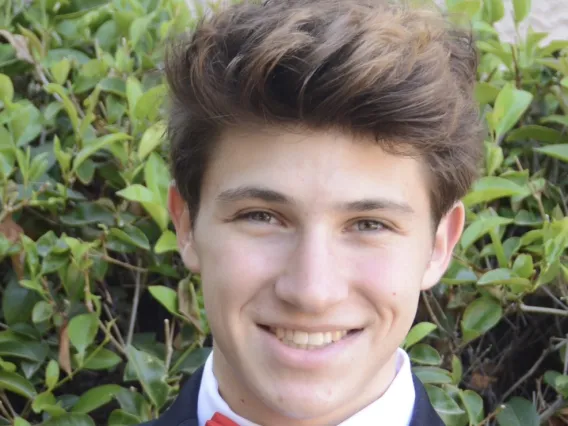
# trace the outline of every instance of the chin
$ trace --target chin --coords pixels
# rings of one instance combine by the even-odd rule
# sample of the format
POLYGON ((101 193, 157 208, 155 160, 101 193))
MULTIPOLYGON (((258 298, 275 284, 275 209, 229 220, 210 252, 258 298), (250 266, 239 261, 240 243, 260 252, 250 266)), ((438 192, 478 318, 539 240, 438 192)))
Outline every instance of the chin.
POLYGON ((264 403, 272 408, 272 410, 287 418, 299 420, 320 419, 329 416, 332 411, 336 410, 342 401, 351 400, 357 396, 340 394, 341 389, 337 388, 338 380, 328 381, 315 385, 313 379, 310 383, 289 383, 275 381, 274 386, 269 389, 264 389, 264 403))

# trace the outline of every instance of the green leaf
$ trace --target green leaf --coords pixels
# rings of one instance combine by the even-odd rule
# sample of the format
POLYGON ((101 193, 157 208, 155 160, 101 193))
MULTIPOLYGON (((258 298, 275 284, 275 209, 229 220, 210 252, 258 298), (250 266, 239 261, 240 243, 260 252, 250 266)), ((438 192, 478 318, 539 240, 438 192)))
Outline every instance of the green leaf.
POLYGON ((486 104, 490 104, 494 103, 500 91, 498 87, 486 82, 477 82, 475 89, 475 97, 478 103, 482 105, 486 104))
POLYGON ((551 115, 541 119, 542 124, 543 123, 550 123, 559 124, 563 126, 568 126, 568 115, 551 115))
POLYGON ((168 226, 169 222, 169 218, 167 208, 160 204, 154 203, 147 203, 143 202, 142 205, 144 208, 151 216, 162 231, 166 230, 168 226))
POLYGON ((57 383, 59 379, 60 374, 60 370, 59 365, 56 360, 51 359, 46 368, 45 379, 45 383, 49 390, 53 389, 53 388, 57 383))
POLYGON ((48 349, 46 345, 47 344, 36 342, 3 341, 5 342, 0 342, 0 356, 13 357, 20 358, 24 360, 39 363, 43 362, 47 355, 48 349))
POLYGON ((452 380, 453 384, 457 385, 461 382, 463 375, 463 365, 460 359, 460 358, 453 354, 452 359, 452 373, 451 371, 452 380))
POLYGON ((98 151, 109 146, 109 145, 125 140, 131 139, 130 135, 123 133, 113 133, 115 134, 106 135, 102 137, 96 139, 85 144, 84 148, 75 156, 73 163, 73 171, 76 171, 83 162, 88 158, 98 151))
POLYGON ((10 77, 4 74, 0 74, 0 100, 6 105, 11 103, 13 99, 14 93, 14 88, 10 77))
POLYGON ((120 386, 112 384, 108 384, 95 387, 83 393, 72 409, 72 412, 79 413, 89 413, 110 402, 118 392, 122 389, 120 386))
POLYGON ((512 270, 520 277, 529 278, 533 275, 534 271, 533 259, 532 256, 525 254, 521 254, 516 257, 512 270))
POLYGON ((14 420, 14 426, 31 426, 31 424, 26 420, 20 417, 16 417, 14 420))
POLYGON ((531 194, 530 189, 522 187, 510 180, 501 177, 487 176, 488 177, 483 177, 475 182, 471 190, 463 199, 464 204, 468 207, 471 207, 477 204, 489 202, 501 198, 516 196, 515 197, 527 196, 531 194))
POLYGON ((484 7, 486 14, 488 23, 493 24, 499 21, 503 18, 505 14, 505 10, 503 0, 484 0, 484 7))
POLYGON ((84 369, 93 370, 106 370, 110 369, 119 364, 123 360, 117 354, 105 348, 97 349, 96 355, 87 354, 85 358, 85 362, 83 366, 84 369))
POLYGON ((45 422, 40 425, 42 426, 96 426, 94 422, 91 417, 86 414, 76 413, 66 413, 66 414, 59 416, 51 418, 45 422))
POLYGON ((77 204, 71 212, 60 217, 61 222, 65 225, 70 226, 82 226, 96 224, 103 224, 110 227, 114 225, 115 221, 113 214, 107 207, 95 202, 82 202, 84 203, 77 204))
POLYGON ((44 259, 42 263, 41 274, 44 275, 55 272, 63 268, 68 264, 69 260, 67 253, 57 254, 59 253, 49 253, 44 259))
POLYGON ((510 131, 506 138, 506 142, 517 141, 524 141, 533 139, 541 143, 545 143, 556 144, 567 139, 559 130, 548 127, 537 125, 527 125, 510 131))
POLYGON ((486 297, 481 297, 469 304, 465 310, 463 318, 461 322, 462 333, 464 334, 464 343, 472 340, 480 336, 495 326, 501 319, 503 315, 503 310, 500 304, 492 298, 486 297))
POLYGON ((440 355, 436 349, 431 346, 426 344, 418 343, 411 348, 409 352, 409 357, 413 362, 421 365, 425 365, 438 366, 442 363, 442 359, 440 355))
POLYGON ((140 142, 138 149, 138 156, 140 160, 144 160, 145 157, 153 151, 157 147, 164 142, 164 138, 166 130, 166 125, 164 121, 159 121, 147 129, 144 133, 140 142))
POLYGON ((504 160, 504 156, 503 149, 499 146, 493 143, 485 142, 486 156, 486 174, 489 176, 494 175, 497 170, 502 166, 504 160))
POLYGON ((82 184, 87 185, 91 183, 94 177, 95 169, 95 164, 91 159, 86 159, 75 171, 76 175, 82 184))
POLYGON ((470 20, 474 17, 480 9, 482 5, 481 0, 455 0, 447 3, 448 7, 448 12, 451 14, 465 14, 470 20))
POLYGON ((167 197, 170 180, 168 167, 164 160, 157 153, 151 153, 146 162, 144 169, 144 175, 147 187, 153 192, 155 197, 159 201, 158 203, 165 208, 167 205, 167 197))
POLYGON ((54 83, 50 83, 45 86, 46 92, 50 94, 57 94, 62 100, 63 106, 71 121, 72 126, 77 135, 79 134, 80 120, 75 106, 69 98, 66 91, 64 87, 59 84, 54 83))
POLYGON ((437 327, 435 324, 428 322, 422 322, 412 327, 405 339, 403 343, 403 349, 407 350, 417 343, 421 341, 431 333, 437 329, 437 327))
POLYGON ((135 121, 135 112, 136 105, 138 101, 141 97, 143 93, 143 89, 141 84, 137 78, 133 76, 129 76, 126 82, 126 94, 128 103, 130 120, 135 121))
POLYGON ((498 413, 496 417, 497 421, 500 426, 540 426, 540 421, 539 416, 535 406, 529 401, 523 398, 518 397, 514 397, 505 404, 505 408, 498 413))
POLYGON ((135 426, 140 425, 142 420, 139 417, 124 411, 120 409, 115 409, 110 415, 108 419, 108 426, 135 426))
POLYGON ((30 320, 34 306, 41 297, 34 291, 21 286, 16 279, 10 279, 2 297, 2 310, 6 323, 10 325, 21 322, 26 322, 30 320))
POLYGON ((568 163, 568 144, 559 144, 553 145, 538 148, 534 148, 534 151, 553 157, 568 163))
POLYGON ((32 312, 32 319, 33 323, 37 324, 45 321, 51 318, 54 312, 53 306, 49 303, 45 301, 41 300, 42 301, 37 302, 32 312))
POLYGON ((167 399, 169 391, 169 387, 165 381, 167 377, 167 372, 163 362, 149 353, 139 351, 130 346, 127 350, 129 361, 142 387, 154 405, 159 408, 163 406, 167 399))
POLYGON ((498 268, 489 271, 479 278, 477 285, 490 285, 521 286, 525 287, 530 288, 531 284, 530 280, 519 276, 513 271, 507 268, 498 268))
POLYGON ((43 412, 47 413, 55 417, 62 415, 66 412, 64 408, 62 408, 61 403, 58 403, 55 397, 52 392, 46 391, 36 396, 33 401, 31 408, 35 413, 39 414, 43 412))
POLYGON ((4 389, 24 397, 28 399, 33 399, 37 394, 37 393, 33 385, 27 380, 23 377, 16 373, 4 371, 0 371, 0 389, 4 389))
POLYGON ((68 75, 71 69, 71 62, 66 58, 51 65, 51 72, 53 76, 56 83, 63 85, 67 80, 68 75))
POLYGON ((94 341, 98 328, 98 316, 94 313, 88 313, 75 316, 70 321, 68 327, 68 333, 71 344, 77 349, 80 354, 84 354, 88 346, 94 341))
POLYGON ((157 199, 155 194, 149 189, 139 184, 133 184, 116 193, 118 195, 130 201, 144 203, 150 203, 155 204, 159 203, 159 199, 157 199))
POLYGON ((110 231, 110 235, 115 237, 122 241, 145 250, 150 250, 150 244, 145 234, 138 228, 131 225, 126 227, 122 230, 113 227, 110 231))
POLYGON ((469 390, 460 390, 460 398, 466 410, 469 419, 469 423, 475 425, 481 424, 484 418, 484 413, 483 400, 476 392, 469 390))
MULTIPOLYGON (((167 94, 167 86, 164 84, 160 84, 145 92, 139 99, 136 105, 135 112, 135 118, 139 120, 146 119, 153 123, 157 118, 162 104, 167 94)), ((149 138, 148 143, 151 144, 155 143, 155 138, 149 138)), ((139 157, 143 158, 139 147, 139 157)), ((146 148, 144 151, 149 152, 146 148)), ((164 125, 164 132, 165 130, 165 122, 164 125)))
POLYGON ((129 30, 130 40, 132 47, 136 47, 137 44, 144 34, 147 34, 149 26, 155 14, 149 14, 149 15, 136 18, 132 23, 129 30))
POLYGON ((114 94, 123 98, 126 97, 126 85, 125 81, 120 78, 116 77, 108 77, 100 81, 99 85, 101 90, 114 94))
POLYGON ((159 286, 149 286, 148 289, 152 296, 159 302, 171 313, 175 315, 179 315, 177 305, 178 307, 178 300, 176 292, 172 289, 168 287, 157 285, 159 286))
POLYGON ((465 413, 447 392, 439 387, 425 384, 425 388, 427 392, 430 402, 445 424, 449 425, 454 424, 456 417, 459 417, 465 413))
POLYGON ((497 216, 480 216, 465 229, 462 235, 460 244, 463 250, 465 250, 470 247, 473 243, 490 231, 504 225, 510 224, 514 220, 497 216))
POLYGON ((523 21, 529 15, 531 8, 531 0, 513 0, 514 12, 514 19, 517 24, 523 21))
POLYGON ((177 239, 176 234, 169 230, 165 230, 157 242, 154 248, 154 252, 157 254, 161 254, 166 252, 177 251, 178 249, 177 243, 177 239))
POLYGON ((495 133, 495 138, 498 142, 508 131, 512 129, 529 107, 533 99, 533 95, 529 92, 521 90, 515 88, 512 83, 507 83, 497 97, 491 119, 495 133))
POLYGON ((449 372, 443 369, 436 367, 413 367, 412 370, 422 383, 427 384, 449 384, 453 381, 449 372))

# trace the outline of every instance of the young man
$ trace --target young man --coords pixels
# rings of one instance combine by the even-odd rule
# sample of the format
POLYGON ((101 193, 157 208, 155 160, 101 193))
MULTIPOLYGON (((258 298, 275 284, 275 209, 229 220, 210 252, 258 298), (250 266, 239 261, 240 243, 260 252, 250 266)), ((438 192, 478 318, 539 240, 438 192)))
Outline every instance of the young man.
POLYGON ((201 274, 205 306, 215 346, 205 365, 185 384, 173 406, 151 426, 241 425, 300 426, 344 425, 432 426, 443 425, 411 368, 407 354, 399 348, 414 320, 420 292, 437 284, 446 269, 464 224, 464 207, 460 201, 474 179, 481 150, 482 133, 473 93, 477 57, 469 34, 451 26, 437 13, 386 0, 272 0, 262 4, 247 2, 223 9, 197 26, 188 40, 176 46, 167 57, 166 71, 173 98, 169 129, 174 184, 169 193, 169 204, 183 260, 192 272, 201 274))

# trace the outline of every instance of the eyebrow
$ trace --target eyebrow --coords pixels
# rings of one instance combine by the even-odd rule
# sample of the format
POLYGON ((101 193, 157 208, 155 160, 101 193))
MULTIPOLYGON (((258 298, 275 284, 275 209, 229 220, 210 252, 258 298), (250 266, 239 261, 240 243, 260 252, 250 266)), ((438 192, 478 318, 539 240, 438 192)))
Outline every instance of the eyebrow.
POLYGON ((290 198, 279 192, 265 188, 253 186, 242 186, 235 188, 229 189, 222 192, 217 196, 217 200, 225 203, 229 203, 249 199, 255 199, 267 202, 286 204, 293 204, 293 202, 290 198))
MULTIPOLYGON (((255 199, 269 203, 290 204, 296 204, 291 198, 277 191, 261 187, 253 186, 243 186, 222 191, 217 197, 217 200, 223 203, 230 203, 250 199, 255 199)), ((407 214, 413 214, 414 210, 409 204, 384 198, 368 198, 355 201, 344 202, 338 203, 335 207, 339 210, 349 212, 359 212, 359 213, 376 210, 395 211, 407 214)))

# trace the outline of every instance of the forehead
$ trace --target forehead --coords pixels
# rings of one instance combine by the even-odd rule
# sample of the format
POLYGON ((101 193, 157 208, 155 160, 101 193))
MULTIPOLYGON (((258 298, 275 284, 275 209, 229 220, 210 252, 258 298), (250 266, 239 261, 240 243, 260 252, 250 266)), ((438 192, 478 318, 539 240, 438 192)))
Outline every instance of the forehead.
POLYGON ((374 139, 357 138, 335 131, 310 131, 303 129, 257 128, 252 131, 234 130, 223 135, 216 147, 205 174, 202 195, 202 203, 209 197, 214 197, 221 192, 241 186, 260 185, 280 192, 298 201, 314 205, 375 196, 387 197, 396 202, 412 204, 414 210, 429 210, 427 175, 418 159, 386 153, 374 139))

